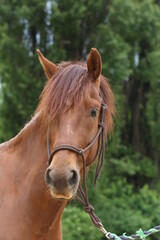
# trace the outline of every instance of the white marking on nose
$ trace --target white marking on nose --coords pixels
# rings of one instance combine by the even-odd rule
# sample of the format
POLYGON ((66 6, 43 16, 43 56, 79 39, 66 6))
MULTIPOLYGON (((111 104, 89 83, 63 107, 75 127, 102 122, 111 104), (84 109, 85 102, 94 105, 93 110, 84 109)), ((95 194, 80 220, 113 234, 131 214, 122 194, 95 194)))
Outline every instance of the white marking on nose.
POLYGON ((67 135, 73 135, 74 134, 70 123, 67 123, 67 127, 66 125, 67 131, 67 135))

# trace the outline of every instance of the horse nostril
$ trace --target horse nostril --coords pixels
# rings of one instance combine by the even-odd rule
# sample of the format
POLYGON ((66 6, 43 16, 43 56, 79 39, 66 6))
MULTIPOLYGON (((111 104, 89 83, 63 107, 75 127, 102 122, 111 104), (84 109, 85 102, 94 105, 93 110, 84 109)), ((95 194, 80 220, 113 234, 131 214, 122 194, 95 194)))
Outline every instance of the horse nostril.
POLYGON ((47 169, 46 172, 45 176, 45 180, 48 185, 52 185, 52 180, 50 175, 51 169, 47 169))
POLYGON ((70 173, 69 182, 69 186, 72 187, 77 183, 78 179, 78 175, 76 171, 74 170, 73 169, 70 173))

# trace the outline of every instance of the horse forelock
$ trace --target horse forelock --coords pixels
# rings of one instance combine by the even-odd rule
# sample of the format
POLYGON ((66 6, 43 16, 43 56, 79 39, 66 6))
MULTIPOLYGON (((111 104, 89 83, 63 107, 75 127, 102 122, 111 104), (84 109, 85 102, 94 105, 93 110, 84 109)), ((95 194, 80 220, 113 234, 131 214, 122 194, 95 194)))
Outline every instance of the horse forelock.
POLYGON ((46 114, 49 115, 51 120, 55 118, 58 115, 63 113, 73 106, 76 102, 82 102, 83 99, 86 91, 87 91, 89 84, 88 77, 89 79, 86 66, 81 64, 81 65, 77 63, 72 64, 70 63, 64 63, 59 65, 59 70, 46 84, 46 85, 43 90, 40 99, 40 103, 37 110, 42 110, 44 118, 45 116, 46 118, 46 114))
MULTIPOLYGON (((59 65, 59 70, 46 84, 44 88, 40 97, 40 102, 36 111, 37 112, 42 111, 42 121, 45 122, 48 118, 48 121, 52 121, 68 110, 72 107, 77 103, 83 103, 91 83, 92 85, 93 83, 89 76, 86 64, 79 62, 72 63, 70 62, 64 62, 59 65)), ((113 116, 115 113, 114 100, 114 96, 112 92, 109 84, 107 80, 101 74, 100 81, 100 87, 104 102, 106 103, 107 107, 106 119, 106 123, 105 128, 107 134, 113 129, 113 116)))

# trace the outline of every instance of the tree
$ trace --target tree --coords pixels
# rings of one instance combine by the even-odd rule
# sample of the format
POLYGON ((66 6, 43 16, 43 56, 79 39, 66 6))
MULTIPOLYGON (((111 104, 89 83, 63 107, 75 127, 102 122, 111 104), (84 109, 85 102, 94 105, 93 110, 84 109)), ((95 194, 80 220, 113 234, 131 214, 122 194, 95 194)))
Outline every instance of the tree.
MULTIPOLYGON (((160 27, 160 7, 152 1, 126 1, 115 0, 111 3, 109 14, 105 22, 100 24, 97 30, 97 34, 93 37, 93 41, 96 41, 98 47, 103 46, 100 50, 102 54, 105 69, 112 80, 115 89, 118 90, 118 101, 122 104, 123 101, 124 107, 120 113, 122 119, 120 132, 119 135, 121 144, 132 149, 131 153, 133 156, 133 152, 139 152, 140 156, 136 157, 137 161, 143 161, 143 157, 147 156, 151 158, 151 162, 159 167, 159 131, 155 132, 159 123, 159 103, 160 99, 159 90, 159 84, 160 74, 157 70, 160 63, 160 57, 159 59, 160 49, 159 41, 160 35, 159 31, 160 27)), ((150 183, 158 177, 155 173, 155 178, 152 179, 150 183)), ((139 182, 144 183, 141 178, 139 182)))
POLYGON ((43 83, 42 72, 39 65, 38 60, 35 54, 36 47, 40 46, 43 49, 44 53, 47 47, 46 21, 46 3, 43 1, 15 1, 11 3, 5 1, 1 0, 0 16, 0 68, 1 84, 3 100, 1 103, 0 113, 1 117, 0 122, 0 131, 1 141, 7 140, 16 134, 27 120, 29 120, 31 115, 33 112, 38 101, 38 97, 42 88, 43 83))

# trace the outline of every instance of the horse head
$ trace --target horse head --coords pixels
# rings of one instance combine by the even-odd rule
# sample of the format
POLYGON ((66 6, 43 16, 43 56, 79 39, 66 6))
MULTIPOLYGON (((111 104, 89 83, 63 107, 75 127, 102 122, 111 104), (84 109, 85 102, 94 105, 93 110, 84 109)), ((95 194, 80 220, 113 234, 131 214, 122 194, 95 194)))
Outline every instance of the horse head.
POLYGON ((102 101, 107 107, 107 111, 105 111, 104 126, 104 132, 105 138, 112 129, 113 125, 112 115, 114 114, 114 98, 108 82, 101 74, 102 66, 101 57, 97 49, 92 48, 87 60, 87 65, 83 63, 77 62, 72 63, 70 62, 64 63, 57 65, 51 62, 43 56, 39 50, 37 50, 38 55, 43 68, 48 79, 48 81, 42 93, 38 111, 41 111, 43 116, 44 122, 47 122, 48 134, 48 147, 52 152, 49 158, 49 165, 45 173, 45 181, 50 190, 51 194, 54 198, 70 200, 76 195, 78 187, 80 183, 83 167, 83 158, 85 162, 85 166, 89 166, 93 161, 96 155, 98 144, 102 144, 102 141, 98 142, 98 136, 95 140, 95 137, 99 129, 99 125, 102 112, 102 101), (78 151, 86 148, 87 146, 91 146, 83 153, 83 157, 78 151), (94 144, 90 144, 94 141, 94 144))

